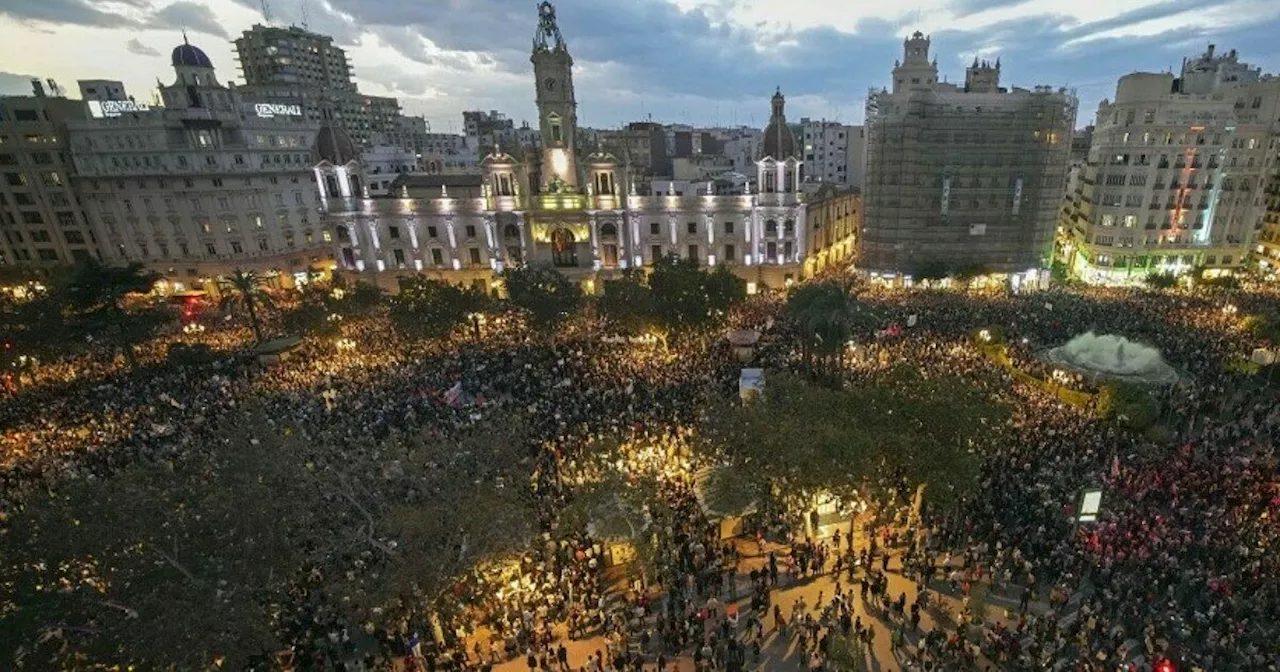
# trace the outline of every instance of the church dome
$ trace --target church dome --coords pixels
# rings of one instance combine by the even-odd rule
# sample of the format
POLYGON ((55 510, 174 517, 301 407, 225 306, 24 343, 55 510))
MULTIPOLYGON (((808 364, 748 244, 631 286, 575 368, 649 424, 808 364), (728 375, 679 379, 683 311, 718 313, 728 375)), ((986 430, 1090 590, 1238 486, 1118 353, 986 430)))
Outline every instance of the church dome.
POLYGON ((761 150, 761 158, 769 157, 779 160, 795 157, 797 153, 796 141, 794 135, 786 122, 784 111, 785 100, 779 89, 772 98, 772 112, 769 124, 764 130, 764 135, 761 150))
POLYGON ((331 121, 325 121, 319 131, 314 148, 320 161, 326 161, 335 166, 344 165, 359 158, 359 152, 354 142, 343 128, 334 125, 331 121))
POLYGON ((200 49, 184 41, 184 44, 178 46, 173 49, 171 57, 172 67, 195 67, 208 68, 212 69, 214 67, 208 56, 200 49))

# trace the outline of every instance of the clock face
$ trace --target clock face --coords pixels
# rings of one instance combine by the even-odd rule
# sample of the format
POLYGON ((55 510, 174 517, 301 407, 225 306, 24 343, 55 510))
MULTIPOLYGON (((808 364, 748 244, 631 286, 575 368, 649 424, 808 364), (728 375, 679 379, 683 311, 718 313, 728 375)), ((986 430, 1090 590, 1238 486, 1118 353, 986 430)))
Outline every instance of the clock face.
POLYGON ((547 78, 544 82, 545 88, 550 91, 555 89, 556 83, 557 83, 555 78, 547 78))

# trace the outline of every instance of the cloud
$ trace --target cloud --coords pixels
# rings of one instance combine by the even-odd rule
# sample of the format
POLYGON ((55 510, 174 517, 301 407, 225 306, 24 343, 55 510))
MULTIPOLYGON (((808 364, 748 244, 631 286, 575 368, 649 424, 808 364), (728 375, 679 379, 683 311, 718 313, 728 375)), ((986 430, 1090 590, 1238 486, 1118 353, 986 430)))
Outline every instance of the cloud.
POLYGON ((208 6, 185 0, 180 0, 157 11, 151 16, 148 22, 148 26, 154 28, 187 30, 200 32, 224 38, 230 38, 226 30, 208 6))
POLYGON ((32 91, 31 79, 40 79, 33 75, 20 74, 0 71, 0 95, 31 95, 32 91))
POLYGON ((113 2, 96 2, 92 3, 88 0, 0 0, 0 16, 7 16, 18 22, 28 22, 75 25, 110 28, 136 25, 136 21, 122 14, 97 7, 118 6, 125 8, 145 6, 144 0, 117 0, 113 2))
POLYGON ((157 57, 161 55, 158 50, 143 43, 138 38, 132 38, 127 43, 126 48, 129 52, 138 55, 152 57, 157 57))

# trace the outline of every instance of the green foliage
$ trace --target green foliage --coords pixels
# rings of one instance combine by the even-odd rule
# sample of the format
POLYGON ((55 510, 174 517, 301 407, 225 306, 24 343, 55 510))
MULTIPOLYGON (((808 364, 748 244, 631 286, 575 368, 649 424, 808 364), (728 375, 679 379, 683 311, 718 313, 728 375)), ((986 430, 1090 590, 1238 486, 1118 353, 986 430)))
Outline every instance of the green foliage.
POLYGON ((401 280, 400 292, 390 299, 392 324, 399 332, 414 336, 441 337, 448 335, 461 326, 469 323, 478 332, 478 322, 471 317, 488 309, 489 298, 483 291, 473 288, 460 286, 419 275, 401 280))
POLYGON ((249 321, 257 343, 262 343, 264 339, 260 313, 265 309, 275 309, 274 302, 262 287, 261 278, 256 272, 236 268, 231 276, 223 281, 220 288, 222 295, 221 305, 223 310, 232 313, 243 312, 249 321))
POLYGON ((625 335, 636 335, 649 331, 660 323, 652 293, 649 288, 643 271, 636 269, 628 269, 622 273, 621 278, 605 280, 603 284, 603 293, 597 305, 600 314, 614 329, 625 335))
POLYGON ((1280 319, 1268 314, 1260 313, 1246 316, 1242 322, 1241 326, 1244 331, 1255 338, 1273 345, 1280 344, 1280 319))
POLYGON ((1173 288, 1177 283, 1177 277, 1171 272, 1155 272, 1149 274, 1143 279, 1148 288, 1156 290, 1173 288))
POLYGON ((348 314, 355 315, 366 314, 382 304, 384 297, 384 291, 376 284, 363 280, 356 282, 345 298, 343 305, 348 314))
POLYGON ((841 370, 846 343, 852 336, 868 334, 878 327, 882 319, 877 310, 852 298, 842 284, 832 281, 807 283, 794 288, 788 295, 784 314, 798 329, 807 360, 817 358, 827 373, 834 374, 841 370))
POLYGON ((287 333, 300 336, 335 337, 340 333, 340 326, 337 320, 331 317, 337 313, 332 313, 324 302, 312 301, 304 299, 298 306, 281 314, 281 324, 287 333))
POLYGON ((675 331, 708 323, 711 318, 711 307, 705 289, 705 274, 694 260, 682 258, 669 254, 655 260, 649 282, 658 316, 667 327, 675 331))
POLYGON ((703 434, 712 450, 722 450, 729 461, 763 478, 774 480, 791 492, 812 491, 825 488, 837 491, 860 488, 864 477, 899 472, 911 483, 929 482, 928 495, 932 500, 945 500, 968 491, 976 480, 977 462, 970 444, 988 436, 1006 415, 1008 410, 962 378, 924 378, 908 368, 898 368, 867 384, 840 391, 818 387, 784 374, 769 378, 762 402, 749 406, 726 402, 708 414, 703 434))
POLYGON ((930 260, 917 265, 912 274, 916 280, 940 280, 948 277, 950 270, 945 262, 941 260, 930 260))
POLYGON ((1135 431, 1142 431, 1152 426, 1159 415, 1159 408, 1157 402, 1147 390, 1139 386, 1121 382, 1113 382, 1106 385, 1096 397, 1098 414, 1105 419, 1114 420, 1135 431))
POLYGON ((1236 276, 1229 276, 1207 277, 1201 277, 1196 284, 1201 287, 1213 289, 1228 290, 1237 289, 1239 286, 1239 280, 1236 276))
POLYGON ((179 366, 193 368, 200 368, 208 366, 217 361, 217 356, 207 344, 191 344, 178 342, 170 345, 166 354, 168 362, 179 366))
POLYGON ((125 266, 107 266, 91 260, 76 267, 69 278, 62 294, 65 299, 71 332, 78 336, 119 348, 131 364, 136 360, 134 346, 153 336, 174 319, 172 311, 153 303, 140 307, 127 305, 129 296, 149 293, 160 276, 135 263, 125 266))
POLYGON ((327 440, 323 433, 305 436, 251 410, 226 419, 214 450, 194 450, 180 462, 139 461, 106 479, 79 479, 61 485, 56 492, 38 494, 7 519, 0 550, 0 668, 9 669, 20 648, 27 669, 96 669, 95 664, 143 669, 209 669, 216 656, 225 656, 227 669, 242 669, 250 656, 286 646, 275 637, 276 619, 289 620, 287 587, 307 580, 304 572, 316 567, 327 605, 352 622, 384 618, 372 609, 398 599, 429 606, 459 576, 485 557, 523 548, 531 538, 536 517, 523 487, 530 475, 520 463, 526 445, 518 423, 497 417, 447 440, 431 434, 399 435, 352 450, 346 441, 327 440), (347 573, 350 559, 364 554, 378 565, 376 571, 347 573))
POLYGON ((747 284, 745 280, 737 276, 725 266, 721 265, 705 275, 704 280, 704 290, 708 298, 709 309, 714 312, 726 312, 733 306, 745 300, 747 296, 747 284))
POLYGON ((579 286, 551 267, 543 265, 526 265, 504 271, 503 276, 510 303, 528 312, 534 325, 541 328, 556 327, 580 308, 582 301, 582 293, 579 286))

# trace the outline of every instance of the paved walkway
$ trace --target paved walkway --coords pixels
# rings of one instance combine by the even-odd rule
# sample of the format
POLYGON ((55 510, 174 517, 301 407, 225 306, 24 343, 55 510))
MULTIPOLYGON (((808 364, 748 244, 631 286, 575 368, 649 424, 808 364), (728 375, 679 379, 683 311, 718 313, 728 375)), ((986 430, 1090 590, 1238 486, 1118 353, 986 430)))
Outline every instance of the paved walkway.
MULTIPOLYGON (((791 672, 807 669, 808 653, 791 637, 781 638, 773 627, 772 604, 778 604, 789 619, 793 603, 802 598, 811 612, 816 612, 819 594, 827 601, 834 595, 837 578, 831 573, 792 582, 783 573, 780 577, 779 586, 771 592, 772 603, 765 619, 765 640, 758 663, 751 661, 749 652, 747 670, 791 672)), ((838 577, 846 594, 854 593, 855 615, 874 627, 874 638, 866 668, 875 672, 901 669, 891 646, 892 623, 872 614, 857 596, 857 583, 850 583, 846 570, 838 577)), ((787 547, 772 543, 767 544, 764 554, 757 554, 756 543, 738 539, 739 547, 745 557, 738 566, 740 599, 734 601, 745 614, 749 603, 749 571, 765 566, 768 551, 777 551, 781 558, 787 547)), ((588 657, 598 651, 607 652, 603 635, 570 642, 564 637, 562 625, 556 631, 568 652, 569 665, 575 670, 582 669, 588 657)), ((894 553, 888 573, 888 594, 894 597, 905 591, 910 605, 919 593, 917 583, 901 575, 900 555, 894 553)), ((930 598, 934 603, 940 595, 950 614, 959 614, 962 600, 945 594, 945 582, 933 582, 930 598)), ((987 617, 999 617, 1005 607, 1016 607, 1016 600, 993 597, 988 600, 987 617)), ((692 654, 668 657, 668 670, 694 671, 692 654)), ((524 656, 495 666, 495 670, 502 672, 523 672, 528 670, 524 656)), ((921 611, 920 631, 927 631, 936 625, 934 606, 921 611)), ((657 669, 653 654, 647 657, 646 669, 657 669)), ((829 539, 836 527, 823 527, 823 538, 829 539)), ((854 548, 861 549, 866 543, 860 538, 854 548)), ((844 524, 841 535, 847 534, 849 525, 844 524)), ((1041 611, 1042 605, 1034 605, 1033 612, 1041 611)))

